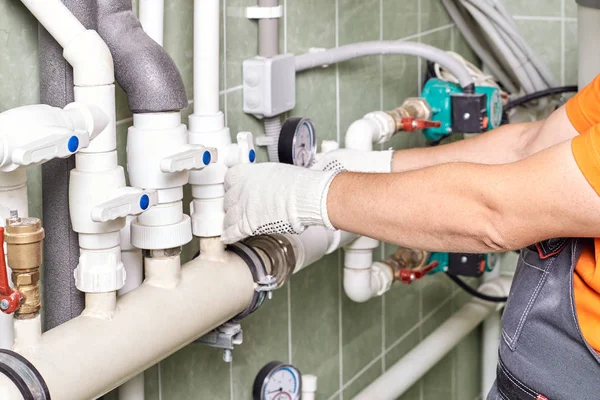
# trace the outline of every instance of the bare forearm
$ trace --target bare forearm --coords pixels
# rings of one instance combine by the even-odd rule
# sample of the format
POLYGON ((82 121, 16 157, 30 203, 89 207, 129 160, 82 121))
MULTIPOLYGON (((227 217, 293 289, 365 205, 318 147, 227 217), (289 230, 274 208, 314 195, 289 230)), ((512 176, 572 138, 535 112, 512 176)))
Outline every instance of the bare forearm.
POLYGON ((545 120, 536 122, 506 125, 470 139, 464 140, 441 146, 403 150, 395 152, 393 160, 393 172, 403 172, 451 162, 464 162, 484 164, 505 164, 521 160, 555 145, 569 140, 579 135, 568 119, 565 105, 556 110, 545 120))
POLYGON ((403 172, 451 162, 467 162, 483 164, 502 164, 516 161, 522 158, 527 138, 535 135, 544 122, 537 122, 506 125, 475 137, 444 145, 433 147, 418 148, 395 151, 393 161, 393 172, 403 172))
POLYGON ((333 225, 337 228, 407 247, 438 251, 488 252, 504 250, 500 244, 494 242, 494 235, 492 221, 493 212, 489 206, 479 184, 473 182, 468 177, 482 167, 474 164, 446 164, 439 166, 403 173, 381 174, 366 174, 344 173, 338 175, 333 181, 329 191, 327 206, 329 217, 333 225))

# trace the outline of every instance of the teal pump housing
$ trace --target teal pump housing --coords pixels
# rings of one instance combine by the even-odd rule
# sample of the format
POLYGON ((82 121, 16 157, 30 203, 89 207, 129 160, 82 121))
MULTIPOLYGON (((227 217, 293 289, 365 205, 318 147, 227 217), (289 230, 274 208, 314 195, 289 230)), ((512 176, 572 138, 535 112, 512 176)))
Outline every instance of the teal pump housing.
MULTIPOLYGON (((432 115, 431 120, 442 123, 440 127, 428 128, 422 131, 428 140, 436 141, 452 133, 462 133, 460 132, 454 132, 452 126, 452 102, 451 98, 453 94, 458 94, 463 92, 459 85, 436 78, 433 78, 427 81, 422 91, 421 97, 427 101, 432 110, 432 115)), ((491 130, 501 125, 502 120, 503 106, 499 89, 492 86, 480 85, 475 87, 475 94, 486 94, 487 122, 486 130, 491 130)))

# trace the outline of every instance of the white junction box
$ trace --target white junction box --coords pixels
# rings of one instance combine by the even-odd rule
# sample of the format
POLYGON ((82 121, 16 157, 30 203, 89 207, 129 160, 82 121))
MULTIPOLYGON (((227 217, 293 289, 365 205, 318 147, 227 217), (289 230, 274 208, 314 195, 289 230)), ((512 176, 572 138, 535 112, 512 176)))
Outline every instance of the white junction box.
POLYGON ((295 55, 287 53, 270 58, 257 57, 243 61, 243 109, 245 113, 252 114, 260 118, 276 116, 291 110, 295 107, 295 55))

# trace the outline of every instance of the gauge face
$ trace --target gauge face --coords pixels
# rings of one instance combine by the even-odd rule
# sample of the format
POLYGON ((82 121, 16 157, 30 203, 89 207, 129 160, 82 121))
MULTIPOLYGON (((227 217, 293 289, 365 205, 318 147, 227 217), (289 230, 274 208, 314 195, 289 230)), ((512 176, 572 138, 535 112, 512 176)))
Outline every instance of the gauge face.
POLYGON ((253 394, 254 400, 299 400, 301 393, 301 375, 297 368, 293 366, 279 362, 270 362, 260 371, 255 380, 253 394))
POLYGON ((285 163, 291 164, 302 167, 309 167, 313 160, 316 150, 316 137, 314 125, 309 119, 293 117, 285 121, 281 129, 278 146, 279 161, 285 163))
POLYGON ((295 166, 308 167, 312 161, 315 148, 315 141, 314 128, 312 124, 309 120, 303 120, 301 124, 297 127, 293 145, 293 155, 294 153, 293 162, 295 166))

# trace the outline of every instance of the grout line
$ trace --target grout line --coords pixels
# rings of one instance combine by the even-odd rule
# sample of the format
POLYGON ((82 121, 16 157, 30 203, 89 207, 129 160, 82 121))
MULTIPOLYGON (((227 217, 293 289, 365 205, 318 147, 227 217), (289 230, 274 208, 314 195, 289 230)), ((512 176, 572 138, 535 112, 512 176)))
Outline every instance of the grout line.
POLYGON ((128 124, 133 122, 133 117, 129 117, 118 121, 116 121, 116 126, 119 126, 124 124, 128 124))
POLYGON ((291 301, 291 284, 289 281, 287 284, 287 302, 288 324, 288 359, 289 364, 293 364, 292 353, 292 336, 293 332, 292 328, 292 324, 291 301))
MULTIPOLYGON (((336 84, 336 140, 341 146, 341 127, 340 98, 340 81, 339 64, 335 64, 336 84)), ((339 47, 339 0, 335 0, 335 48, 339 47)))
POLYGON ((333 400, 340 393, 347 388, 369 369, 371 367, 377 363, 382 357, 384 357, 404 340, 418 329, 430 318, 442 308, 452 301, 457 294, 452 294, 432 310, 422 319, 418 323, 414 325, 391 345, 387 348, 383 354, 380 354, 372 360, 344 384, 339 391, 333 394, 328 400, 333 400))
POLYGON ((561 0, 561 76, 560 78, 561 82, 562 87, 565 85, 566 75, 565 59, 566 49, 566 23, 565 19, 566 5, 566 0, 561 0))
POLYGON ((242 90, 243 86, 244 85, 240 85, 226 89, 222 91, 220 91, 220 95, 226 94, 239 91, 242 90))
POLYGON ((337 261, 338 259, 338 347, 339 369, 339 388, 337 393, 339 393, 339 399, 343 400, 343 334, 343 328, 342 299, 342 278, 343 280, 342 271, 342 261, 341 251, 339 251, 337 261))
MULTIPOLYGON (((223 87, 227 89, 227 17, 226 19, 227 11, 227 0, 223 0, 222 9, 223 18, 222 16, 223 42, 223 87)), ((223 109, 225 124, 226 128, 228 125, 228 96, 226 91, 222 94, 224 95, 223 104, 224 104, 223 109)))
MULTIPOLYGON (((417 30, 418 34, 417 38, 417 42, 421 43, 422 19, 422 0, 418 0, 418 13, 417 30)), ((421 95, 422 75, 422 58, 418 56, 417 64, 418 62, 418 66, 417 93, 419 97, 421 95)))
POLYGON ((283 8, 284 6, 283 14, 284 30, 283 28, 284 42, 284 53, 288 53, 288 46, 287 27, 287 0, 284 0, 284 3, 283 8))
POLYGON ((161 400, 162 400, 162 384, 161 367, 161 363, 160 361, 157 365, 158 379, 158 399, 161 400))
POLYGON ((564 18, 561 16, 533 16, 519 15, 515 15, 512 19, 519 20, 540 21, 549 22, 555 21, 560 21, 564 18))
POLYGON ((230 394, 230 400, 234 400, 234 388, 233 369, 233 362, 236 360, 232 360, 229 364, 229 374, 230 380, 229 378, 230 394))

